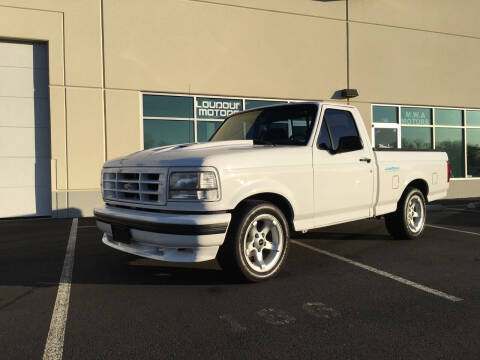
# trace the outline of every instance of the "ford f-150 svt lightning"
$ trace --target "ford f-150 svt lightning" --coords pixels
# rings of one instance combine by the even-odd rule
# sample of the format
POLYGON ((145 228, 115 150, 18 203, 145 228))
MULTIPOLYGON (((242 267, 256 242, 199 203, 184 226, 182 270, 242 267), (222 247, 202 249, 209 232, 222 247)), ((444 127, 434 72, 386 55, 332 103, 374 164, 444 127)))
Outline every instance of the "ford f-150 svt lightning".
POLYGON ((426 202, 446 197, 449 180, 449 166, 446 152, 372 149, 364 124, 357 109, 353 106, 321 102, 306 102, 259 108, 235 114, 226 119, 207 143, 184 144, 148 149, 105 163, 101 176, 102 189, 105 206, 94 210, 98 228, 104 233, 102 242, 116 249, 148 258, 176 262, 199 262, 217 258, 221 266, 252 282, 276 276, 285 261, 288 250, 290 233, 362 219, 383 216, 389 233, 396 239, 413 239, 422 235, 426 218, 426 202))

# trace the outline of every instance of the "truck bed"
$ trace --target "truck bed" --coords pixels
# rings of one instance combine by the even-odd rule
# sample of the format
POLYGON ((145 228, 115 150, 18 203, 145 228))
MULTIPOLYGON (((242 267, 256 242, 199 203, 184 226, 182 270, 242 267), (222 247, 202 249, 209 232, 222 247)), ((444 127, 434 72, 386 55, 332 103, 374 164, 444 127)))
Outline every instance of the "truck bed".
POLYGON ((432 150, 390 149, 373 149, 377 164, 377 180, 378 188, 376 192, 377 196, 376 205, 373 210, 376 216, 395 211, 397 202, 405 187, 410 183, 416 179, 424 179, 424 185, 428 193, 427 200, 431 201, 445 197, 448 189, 448 180, 447 167, 448 157, 445 152, 438 150, 432 150))

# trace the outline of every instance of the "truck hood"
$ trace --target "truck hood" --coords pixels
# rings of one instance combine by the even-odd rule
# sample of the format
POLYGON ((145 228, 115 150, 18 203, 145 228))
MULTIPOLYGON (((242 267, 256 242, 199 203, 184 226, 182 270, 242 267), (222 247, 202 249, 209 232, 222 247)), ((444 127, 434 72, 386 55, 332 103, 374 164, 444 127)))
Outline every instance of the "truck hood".
POLYGON ((186 167, 213 166, 219 168, 236 168, 255 167, 259 166, 264 167, 274 166, 280 164, 284 166, 290 163, 297 165, 300 159, 309 159, 301 154, 312 149, 307 146, 286 146, 254 145, 252 140, 234 140, 232 141, 225 141, 187 144, 183 144, 154 148, 133 153, 124 157, 112 160, 105 163, 104 167, 186 167))

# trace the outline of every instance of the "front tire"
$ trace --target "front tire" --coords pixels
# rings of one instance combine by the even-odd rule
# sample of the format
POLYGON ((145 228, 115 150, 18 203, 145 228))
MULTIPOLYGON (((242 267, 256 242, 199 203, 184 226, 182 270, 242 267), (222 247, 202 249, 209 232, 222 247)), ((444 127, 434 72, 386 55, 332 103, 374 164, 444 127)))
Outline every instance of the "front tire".
POLYGON ((232 213, 232 221, 228 230, 225 242, 220 248, 217 259, 223 269, 231 272, 244 280, 255 282, 266 280, 272 278, 278 274, 284 263, 288 252, 289 240, 289 232, 287 220, 281 210, 271 203, 260 201, 247 201, 232 213))
POLYGON ((423 233, 426 220, 426 203, 424 195, 418 188, 408 187, 405 191, 397 206, 397 210, 393 213, 385 215, 385 224, 388 231, 392 237, 398 240, 419 238, 423 233))

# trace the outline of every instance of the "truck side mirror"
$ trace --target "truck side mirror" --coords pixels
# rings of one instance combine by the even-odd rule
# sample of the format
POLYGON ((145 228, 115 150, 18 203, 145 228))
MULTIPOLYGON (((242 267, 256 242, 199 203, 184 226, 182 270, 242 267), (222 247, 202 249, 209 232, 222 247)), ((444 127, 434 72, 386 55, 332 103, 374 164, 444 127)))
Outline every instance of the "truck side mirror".
POLYGON ((330 150, 330 147, 325 143, 323 142, 318 144, 318 149, 323 150, 330 150))
POLYGON ((363 149, 363 145, 360 138, 357 136, 344 136, 339 139, 339 142, 338 147, 335 152, 336 153, 341 153, 346 152, 355 151, 363 149))

